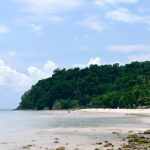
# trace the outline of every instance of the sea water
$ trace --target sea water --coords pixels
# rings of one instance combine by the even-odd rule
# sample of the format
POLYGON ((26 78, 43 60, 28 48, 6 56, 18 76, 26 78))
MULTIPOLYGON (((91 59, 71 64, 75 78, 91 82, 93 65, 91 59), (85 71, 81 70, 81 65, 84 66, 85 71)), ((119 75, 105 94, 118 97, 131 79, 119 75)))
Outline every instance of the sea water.
POLYGON ((105 127, 118 127, 122 126, 127 127, 136 127, 147 128, 150 124, 142 121, 142 120, 146 120, 148 121, 150 119, 149 116, 145 117, 136 115, 110 114, 106 113, 94 113, 70 111, 14 111, 10 111, 6 110, 8 111, 0 111, 0 133, 5 132, 5 133, 9 132, 32 129, 46 129, 60 127, 105 127))
MULTIPOLYGON (((6 149, 12 149, 12 145, 11 144, 15 143, 16 145, 21 142, 24 143, 24 141, 28 140, 28 142, 34 139, 39 137, 39 141, 41 141, 40 137, 45 138, 45 133, 44 135, 43 131, 56 129, 55 130, 60 129, 60 128, 65 131, 72 128, 76 129, 80 128, 81 130, 87 128, 106 128, 110 129, 111 128, 117 129, 124 128, 122 129, 130 128, 131 130, 135 128, 138 129, 148 129, 150 126, 150 121, 149 123, 150 118, 149 116, 131 115, 120 114, 100 113, 81 112, 79 111, 17 111, 5 110, 1 111, 0 112, 0 149, 1 147, 3 142, 9 142, 8 146, 10 146, 10 148, 7 147, 6 149)), ((48 132, 48 136, 50 136, 49 134, 48 132)))

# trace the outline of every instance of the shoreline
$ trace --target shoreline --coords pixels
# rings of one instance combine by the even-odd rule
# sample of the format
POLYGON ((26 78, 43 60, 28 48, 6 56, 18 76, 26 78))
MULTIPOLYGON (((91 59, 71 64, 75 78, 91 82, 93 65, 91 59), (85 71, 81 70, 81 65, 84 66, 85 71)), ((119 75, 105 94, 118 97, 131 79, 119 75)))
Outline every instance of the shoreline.
MULTIPOLYGON (((134 150, 130 142, 127 141, 132 140, 135 147, 138 149, 142 147, 150 146, 140 142, 149 142, 150 134, 144 134, 143 134, 146 130, 149 133, 149 126, 150 124, 149 119, 149 115, 150 110, 146 109, 115 109, 79 109, 77 110, 61 110, 59 111, 55 110, 49 111, 51 110, 46 110, 42 111, 35 117, 35 121, 40 117, 40 121, 44 121, 48 120, 51 122, 54 118, 60 123, 65 120, 72 121, 80 117, 81 125, 61 126, 59 123, 59 126, 55 126, 49 127, 49 126, 42 128, 42 126, 33 126, 24 130, 13 131, 9 133, 6 137, 2 135, 6 132, 1 132, 0 149, 13 150, 11 149, 26 150, 28 149, 33 150, 86 150, 106 150, 110 149, 119 150, 117 149, 126 150, 122 147, 126 147, 130 150, 134 150), (103 118, 107 119, 106 123, 102 122, 103 125, 96 126, 91 123, 93 121, 95 121, 91 118, 96 118, 98 120, 103 118), (123 122, 117 123, 115 119, 118 117, 126 120, 126 118, 130 118, 127 123, 123 122), (127 116, 126 113, 132 113, 141 114, 136 116, 127 116), (138 119, 132 122, 132 118, 136 117, 138 119), (113 123, 105 124, 111 119, 113 123), (89 124, 88 126, 84 126, 84 122, 89 124), (90 122, 87 122, 89 117, 92 121, 90 122), (134 139, 140 141, 138 142, 134 142, 134 139), (147 116, 142 114, 148 114, 147 116), (61 147, 63 149, 57 149, 61 147)), ((30 118, 32 119, 36 113, 32 113, 35 114, 30 118)), ((26 121, 29 121, 27 116, 26 121)), ((30 111, 26 114, 29 115, 30 111)), ((22 122, 22 116, 21 119, 22 122)))
POLYGON ((116 113, 128 115, 150 115, 150 109, 113 109, 105 108, 107 109, 97 108, 94 108, 90 109, 82 109, 76 110, 74 111, 84 112, 99 113, 114 113, 115 114, 116 113))

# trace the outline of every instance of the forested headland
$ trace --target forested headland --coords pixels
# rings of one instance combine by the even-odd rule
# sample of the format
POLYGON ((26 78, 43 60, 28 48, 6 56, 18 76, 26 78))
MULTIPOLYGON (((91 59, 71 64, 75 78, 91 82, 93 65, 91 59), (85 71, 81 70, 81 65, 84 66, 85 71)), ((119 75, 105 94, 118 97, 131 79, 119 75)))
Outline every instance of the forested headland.
POLYGON ((30 109, 41 110, 46 108, 49 109, 65 109, 88 108, 139 108, 146 108, 150 107, 150 60, 145 62, 134 62, 121 66, 119 64, 107 65, 92 65, 83 69, 78 68, 68 69, 56 69, 51 77, 43 80, 38 81, 37 85, 33 85, 31 89, 24 93, 19 104, 18 109, 30 109))

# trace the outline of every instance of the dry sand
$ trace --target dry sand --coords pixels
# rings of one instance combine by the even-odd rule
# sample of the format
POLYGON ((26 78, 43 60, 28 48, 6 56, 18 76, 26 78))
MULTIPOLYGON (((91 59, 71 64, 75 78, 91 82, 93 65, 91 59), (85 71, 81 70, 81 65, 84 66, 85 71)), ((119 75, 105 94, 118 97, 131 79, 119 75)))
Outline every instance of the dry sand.
POLYGON ((104 113, 116 113, 130 115, 150 115, 150 109, 82 109, 78 111, 83 112, 94 112, 97 113, 95 112, 104 113))

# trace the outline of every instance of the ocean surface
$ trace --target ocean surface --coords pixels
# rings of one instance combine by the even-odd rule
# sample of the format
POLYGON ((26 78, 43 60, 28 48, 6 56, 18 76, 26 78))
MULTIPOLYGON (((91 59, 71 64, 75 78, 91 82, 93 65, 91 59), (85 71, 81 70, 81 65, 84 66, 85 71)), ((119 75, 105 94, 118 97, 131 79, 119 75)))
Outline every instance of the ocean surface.
POLYGON ((8 111, 0 111, 0 138, 2 135, 1 133, 16 132, 23 131, 21 130, 36 129, 46 129, 64 127, 64 128, 73 127, 78 127, 82 128, 89 127, 128 127, 145 128, 149 127, 150 123, 149 121, 150 117, 134 115, 113 114, 97 113, 80 112, 70 111, 10 111, 6 110, 8 111))
MULTIPOLYGON (((117 129, 121 128, 126 129, 130 128, 131 130, 136 128, 137 129, 148 129, 150 126, 150 116, 130 115, 117 114, 95 113, 84 112, 74 111, 10 111, 6 110, 6 111, 2 110, 4 111, 0 111, 0 148, 2 147, 1 143, 6 142, 8 142, 10 146, 10 150, 12 147, 11 143, 15 143, 17 145, 19 142, 22 143, 26 140, 31 141, 31 139, 33 139, 44 136, 44 133, 41 131, 53 130, 58 131, 56 130, 61 128, 61 129, 65 131, 72 128, 76 129, 77 128, 83 129, 90 128, 113 128, 117 129)), ((7 149, 9 149, 8 146, 7 149)))

